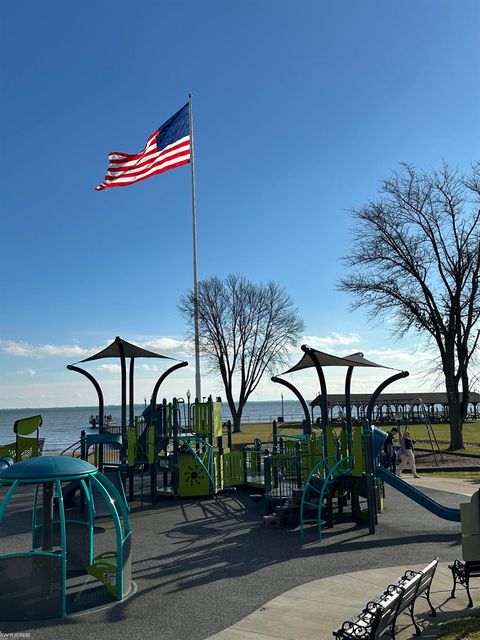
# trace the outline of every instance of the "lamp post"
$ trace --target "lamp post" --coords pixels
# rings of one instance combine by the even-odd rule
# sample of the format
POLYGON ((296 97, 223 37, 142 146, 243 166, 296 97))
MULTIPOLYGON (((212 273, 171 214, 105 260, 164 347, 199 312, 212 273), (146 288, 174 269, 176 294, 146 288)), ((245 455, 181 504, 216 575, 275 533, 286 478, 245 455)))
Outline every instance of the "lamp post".
POLYGON ((187 400, 187 408, 188 424, 189 429, 191 425, 190 406, 191 393, 189 389, 188 388, 186 392, 187 400))

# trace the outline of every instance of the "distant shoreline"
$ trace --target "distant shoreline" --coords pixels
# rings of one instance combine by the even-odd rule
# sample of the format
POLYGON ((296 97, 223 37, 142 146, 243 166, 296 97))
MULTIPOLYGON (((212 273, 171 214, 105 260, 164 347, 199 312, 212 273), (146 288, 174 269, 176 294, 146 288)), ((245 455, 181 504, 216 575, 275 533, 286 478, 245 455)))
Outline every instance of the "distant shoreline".
MULTIPOLYGON (((91 410, 98 410, 98 404, 92 404, 90 405, 55 406, 51 407, 10 407, 0 408, 0 412, 5 411, 17 411, 40 412, 46 410, 51 411, 60 410, 58 411, 73 410, 82 410, 86 409, 91 410)), ((249 400, 247 405, 258 404, 276 404, 281 405, 281 399, 276 398, 271 400, 249 400)), ((299 401, 294 399, 284 399, 284 405, 300 405, 299 401)), ((121 404, 107 404, 103 406, 105 409, 121 409, 121 404)), ((145 407, 145 403, 135 403, 133 407, 145 407)), ((222 402, 225 407, 228 407, 228 403, 224 400, 222 402)), ((311 401, 309 399, 307 403, 308 405, 311 401)))

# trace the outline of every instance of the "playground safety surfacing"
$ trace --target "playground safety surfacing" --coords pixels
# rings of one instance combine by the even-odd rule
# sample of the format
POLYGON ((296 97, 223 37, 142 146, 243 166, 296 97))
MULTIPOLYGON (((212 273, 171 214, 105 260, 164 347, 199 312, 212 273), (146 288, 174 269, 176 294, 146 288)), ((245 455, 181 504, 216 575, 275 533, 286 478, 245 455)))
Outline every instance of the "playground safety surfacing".
POLYGON ((138 586, 133 580, 130 592, 122 601, 115 600, 102 585, 99 585, 98 581, 90 576, 81 576, 70 578, 67 583, 67 608, 69 612, 69 616, 80 616, 95 613, 118 606, 124 605, 128 599, 129 599, 138 592, 138 586))
MULTIPOLYGON (((348 513, 337 515, 335 527, 325 531, 324 540, 319 544, 314 531, 307 531, 303 545, 298 531, 284 528, 271 529, 263 526, 264 502, 252 503, 248 493, 237 491, 230 495, 196 500, 160 501, 157 507, 140 509, 137 503, 132 503, 132 577, 139 589, 127 600, 111 608, 89 610, 88 615, 70 616, 66 619, 33 623, 1 623, 1 633, 27 632, 36 640, 86 639, 109 640, 120 637, 149 638, 157 640, 203 640, 230 627, 290 590, 323 578, 342 578, 353 572, 374 569, 383 572, 400 565, 424 565, 437 554, 444 563, 461 557, 459 524, 439 519, 387 486, 386 506, 374 536, 369 536, 367 528, 353 523, 348 513)), ((9 547, 17 535, 30 535, 30 523, 21 510, 5 523, 0 546, 4 549, 9 547)), ((466 496, 426 489, 433 498, 453 508, 466 501, 466 496)), ((341 615, 332 628, 330 619, 323 619, 320 607, 316 616, 317 638, 320 631, 327 637, 343 621, 341 615)), ((98 532, 99 541, 110 532, 105 525, 105 534, 98 532)), ((386 583, 393 576, 384 573, 386 583)), ((302 630, 299 626, 297 638, 302 638, 302 630)), ((261 633, 250 637, 260 640, 261 633)), ((343 587, 338 583, 337 596, 343 587)))

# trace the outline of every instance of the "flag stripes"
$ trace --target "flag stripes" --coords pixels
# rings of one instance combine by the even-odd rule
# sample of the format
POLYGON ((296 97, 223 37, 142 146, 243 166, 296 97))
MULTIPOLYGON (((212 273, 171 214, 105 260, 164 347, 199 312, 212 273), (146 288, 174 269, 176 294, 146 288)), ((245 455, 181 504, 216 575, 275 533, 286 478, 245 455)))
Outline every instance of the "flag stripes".
POLYGON ((113 187, 126 186, 164 172, 173 168, 189 163, 191 158, 191 144, 188 117, 188 104, 148 137, 145 147, 140 153, 130 154, 119 152, 111 152, 108 157, 109 163, 104 181, 96 187, 97 191, 113 187))

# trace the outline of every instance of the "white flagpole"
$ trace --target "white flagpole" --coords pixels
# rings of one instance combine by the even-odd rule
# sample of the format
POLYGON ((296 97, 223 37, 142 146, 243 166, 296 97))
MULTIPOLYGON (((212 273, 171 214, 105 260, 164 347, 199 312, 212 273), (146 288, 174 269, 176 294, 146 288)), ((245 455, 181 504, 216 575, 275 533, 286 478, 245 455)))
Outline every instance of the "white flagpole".
POLYGON ((192 218, 193 252, 194 300, 194 324, 195 346, 195 381, 196 397, 199 402, 202 402, 201 389, 200 362, 199 327, 198 292, 197 246, 196 233, 196 210, 195 187, 194 141, 193 128, 192 94, 189 94, 189 114, 191 157, 190 162, 191 166, 192 186, 192 218))

